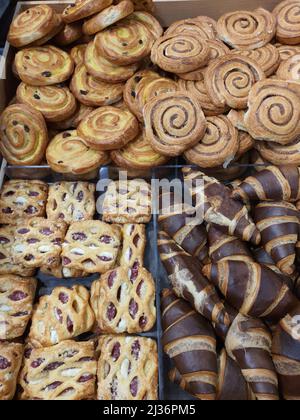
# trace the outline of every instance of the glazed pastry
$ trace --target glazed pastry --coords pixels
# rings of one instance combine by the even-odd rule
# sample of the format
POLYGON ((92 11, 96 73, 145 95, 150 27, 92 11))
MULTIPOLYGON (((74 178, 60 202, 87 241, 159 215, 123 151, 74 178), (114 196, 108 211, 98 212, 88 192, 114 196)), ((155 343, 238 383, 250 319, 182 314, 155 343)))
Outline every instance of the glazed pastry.
POLYGON ((73 115, 77 108, 76 100, 67 87, 51 86, 46 86, 36 87, 28 85, 22 82, 18 87, 17 92, 17 98, 18 102, 28 105, 41 112, 46 120, 50 122, 57 122, 65 120, 73 115))
POLYGON ((197 18, 185 19, 177 21, 171 24, 167 30, 166 29, 165 35, 177 35, 186 34, 190 35, 195 36, 199 39, 205 40, 208 39, 215 39, 216 37, 215 29, 211 26, 211 21, 204 20, 197 18))
POLYGON ((68 118, 62 121, 56 122, 51 124, 51 127, 57 130, 62 131, 70 129, 75 129, 84 118, 91 113, 94 109, 93 107, 89 107, 85 105, 78 103, 77 104, 76 110, 74 114, 68 118))
POLYGON ((276 27, 276 19, 270 12, 262 8, 259 8, 253 11, 242 11, 230 12, 220 17, 217 24, 217 30, 219 38, 233 48, 251 50, 259 48, 269 43, 275 35, 276 27))
POLYGON ((54 277, 57 279, 73 279, 86 277, 89 275, 88 274, 81 270, 71 269, 62 266, 61 262, 57 267, 53 267, 43 266, 40 268, 40 272, 46 275, 54 277))
POLYGON ((120 180, 120 181, 110 183, 104 197, 103 204, 103 215, 102 217, 103 221, 110 223, 126 224, 131 223, 149 223, 152 215, 151 190, 150 186, 146 181, 140 180, 134 180, 124 181, 120 180))
POLYGON ((268 44, 264 46, 254 50, 233 50, 232 53, 241 56, 249 57, 250 58, 258 63, 264 72, 267 77, 273 75, 277 70, 281 60, 279 51, 273 44, 268 44))
POLYGON ((21 104, 9 105, 3 112, 0 118, 0 151, 4 158, 12 165, 38 165, 43 159, 48 140, 47 128, 42 114, 34 109, 30 106, 21 104))
POLYGON ((46 202, 48 193, 48 185, 41 181, 35 180, 31 181, 21 180, 10 180, 5 182, 0 193, 0 224, 14 224, 19 221, 32 218, 37 216, 41 217, 45 215, 46 202))
POLYGON ((227 105, 232 108, 239 109, 244 109, 247 107, 247 103, 250 90, 255 83, 265 78, 264 72, 258 64, 253 60, 247 57, 241 56, 237 56, 233 54, 229 54, 216 59, 210 64, 206 73, 205 74, 205 84, 209 94, 215 104, 219 106, 227 105))
POLYGON ((76 21, 81 20, 94 14, 99 12, 112 4, 113 0, 75 0, 75 4, 71 4, 66 7, 63 12, 62 15, 63 20, 67 23, 75 22, 76 21))
POLYGON ((122 226, 123 245, 122 252, 120 258, 120 267, 128 267, 132 268, 136 270, 140 267, 144 267, 144 254, 146 246, 146 226, 141 224, 126 224, 122 226))
POLYGON ((49 193, 46 210, 48 219, 53 220, 62 220, 69 224, 80 221, 88 220, 92 220, 96 210, 95 205, 95 199, 94 195, 95 191, 95 185, 87 182, 58 182, 51 185, 49 189, 49 193))
POLYGON ((0 342, 0 358, 1 362, 0 379, 0 400, 12 400, 15 394, 16 389, 17 385, 18 374, 21 367, 23 354, 23 345, 18 343, 0 342))
POLYGON ((39 47, 26 48, 18 52, 15 59, 17 73, 23 82, 35 86, 46 86, 64 82, 70 77, 74 69, 74 64, 68 53, 56 47, 49 45, 45 46, 39 47))
POLYGON ((54 137, 47 148, 46 155, 47 162, 55 172, 79 175, 89 173, 91 170, 96 169, 102 165, 108 164, 110 160, 109 155, 105 152, 95 150, 91 149, 83 138, 78 135, 76 130, 72 130, 70 131, 66 131, 54 137))
POLYGON ((280 165, 283 163, 291 165, 300 166, 300 141, 299 137, 292 142, 287 144, 283 144, 283 145, 269 141, 269 142, 263 141, 265 142, 256 142, 255 147, 264 160, 270 163, 270 165, 280 165))
POLYGON ((19 223, 16 227, 16 237, 13 246, 13 259, 15 263, 24 265, 25 267, 34 268, 44 265, 54 266, 59 265, 61 249, 67 226, 64 222, 53 222, 40 217, 35 217, 25 222, 19 223))
POLYGON ((109 83, 101 81, 96 79, 88 73, 87 69, 84 64, 80 64, 80 65, 76 67, 74 74, 71 81, 70 88, 72 92, 79 102, 87 106, 91 106, 96 107, 100 106, 111 105, 117 102, 122 98, 123 94, 124 85, 122 83, 114 84, 109 83))
POLYGON ((119 267, 101 276, 99 280, 93 281, 91 289, 91 303, 100 331, 104 333, 140 333, 150 331, 154 326, 156 319, 155 296, 155 284, 152 276, 145 268, 133 269, 129 269, 126 267, 119 267))
POLYGON ((94 16, 83 24, 83 32, 87 35, 93 35, 114 24, 134 12, 134 6, 131 0, 124 0, 117 4, 118 5, 113 5, 103 10, 98 14, 94 16))
POLYGON ((283 61, 288 59, 294 55, 299 54, 300 54, 300 46, 296 45, 289 45, 275 44, 279 52, 280 58, 283 61))
POLYGON ((300 20, 299 16, 300 6, 298 1, 294 0, 287 0, 281 2, 274 8, 273 13, 275 15, 277 22, 276 37, 279 42, 290 45, 295 45, 300 43, 300 20))
POLYGON ((122 147, 135 138, 139 132, 139 128, 138 121, 130 111, 110 106, 104 106, 94 111, 84 119, 82 120, 77 129, 78 135, 82 137, 91 148, 102 151, 118 149, 122 147))
POLYGON ((277 143, 284 145, 291 143, 300 135, 300 99, 299 95, 300 89, 298 84, 290 82, 269 79, 257 83, 250 91, 248 103, 248 110, 245 116, 245 125, 250 135, 257 140, 264 140, 277 143))
POLYGON ((300 74, 299 76, 300 68, 300 54, 296 54, 281 63, 277 71, 276 75, 278 79, 291 81, 300 82, 300 74))
POLYGON ((70 55, 75 64, 75 66, 78 66, 79 64, 83 64, 85 59, 85 55, 86 49, 88 44, 80 44, 73 47, 70 52, 70 55))
POLYGON ((54 43, 62 47, 68 46, 69 45, 77 41, 81 38, 82 34, 82 26, 80 22, 76 22, 74 23, 66 24, 62 30, 62 31, 57 34, 53 39, 54 43))
POLYGON ((21 400, 86 400, 94 398, 95 390, 97 364, 94 354, 94 345, 93 341, 79 342, 68 340, 51 347, 37 348, 30 349, 27 353, 25 349, 24 365, 21 372, 19 380, 20 385, 23 391, 21 400))
POLYGON ((105 336, 100 337, 99 343, 100 355, 97 374, 98 378, 98 385, 97 400, 157 400, 158 396, 158 363, 157 344, 153 339, 144 337, 103 335, 105 336))
POLYGON ((215 166, 226 164, 233 160, 239 149, 239 145, 238 132, 228 119, 226 116, 220 115, 221 116, 209 117, 207 119, 207 128, 204 136, 197 145, 185 152, 184 155, 188 162, 195 164, 203 168, 208 167, 217 167, 215 166))
POLYGON ((151 51, 151 59, 153 63, 158 65, 161 68, 166 71, 179 74, 195 70, 208 64, 210 51, 206 42, 187 34, 183 34, 181 35, 166 35, 160 38, 155 42, 151 51))
POLYGON ((155 39, 159 38, 163 35, 164 31, 158 20, 151 14, 144 11, 135 11, 135 12, 131 14, 128 17, 129 20, 138 21, 145 25, 151 33, 155 39))
POLYGON ((104 273, 113 268, 116 262, 121 242, 121 236, 119 228, 115 226, 111 226, 98 220, 90 221, 76 222, 71 225, 67 233, 63 244, 62 257, 63 267, 72 268, 84 271, 88 273, 104 273))
POLYGON ((163 155, 170 157, 181 155, 184 151, 192 147, 200 141, 204 136, 207 125, 201 106, 197 98, 194 94, 179 91, 172 93, 167 93, 154 98, 144 106, 144 114, 146 129, 146 136, 154 150, 163 155))

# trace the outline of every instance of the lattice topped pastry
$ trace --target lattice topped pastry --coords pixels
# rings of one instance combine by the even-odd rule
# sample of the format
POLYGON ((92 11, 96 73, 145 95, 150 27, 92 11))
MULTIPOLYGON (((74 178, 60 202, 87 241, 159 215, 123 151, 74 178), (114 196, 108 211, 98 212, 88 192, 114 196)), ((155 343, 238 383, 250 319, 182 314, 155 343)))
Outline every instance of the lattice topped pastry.
POLYGON ((158 376, 158 365, 157 346, 155 341, 149 338, 141 337, 113 336, 105 336, 99 340, 99 348, 101 352, 98 364, 97 376, 98 378, 98 400, 157 400, 158 376))
POLYGON ((122 251, 120 259, 120 265, 124 267, 143 267, 144 263, 144 255, 146 244, 146 226, 141 224, 126 224, 122 226, 123 246, 122 251))
POLYGON ((85 276, 89 275, 81 270, 78 270, 65 267, 63 267, 61 263, 56 267, 41 266, 40 271, 44 274, 57 278, 61 279, 78 278, 87 277, 85 276))
POLYGON ((5 342, 0 342, 0 400, 9 400, 13 399, 16 389, 18 374, 21 366, 23 354, 23 348, 22 344, 5 342))
POLYGON ((94 344, 92 341, 84 342, 76 342, 72 340, 67 340, 52 347, 38 348, 25 353, 24 364, 20 377, 19 382, 23 390, 22 399, 33 400, 33 399, 52 400, 80 400, 93 398, 95 391, 95 384, 97 365, 94 352, 94 344))

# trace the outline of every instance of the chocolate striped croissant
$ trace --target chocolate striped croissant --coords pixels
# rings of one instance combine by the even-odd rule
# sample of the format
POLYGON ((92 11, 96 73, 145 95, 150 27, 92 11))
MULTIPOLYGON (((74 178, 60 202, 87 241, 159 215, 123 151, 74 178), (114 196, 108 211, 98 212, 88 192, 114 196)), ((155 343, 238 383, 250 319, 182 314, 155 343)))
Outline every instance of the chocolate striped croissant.
POLYGON ((162 262, 165 268, 176 295, 188 301, 195 309, 198 312, 215 325, 216 332, 221 338, 225 338, 232 319, 225 309, 223 303, 221 302, 213 285, 208 282, 201 273, 202 266, 199 260, 190 256, 180 248, 165 232, 160 232, 158 236, 158 248, 162 262))
POLYGON ((199 314, 192 310, 186 302, 178 298, 169 290, 165 289, 162 294, 162 317, 163 335, 162 339, 164 351, 173 361, 176 367, 183 379, 188 385, 189 391, 192 395, 201 400, 216 400, 217 374, 216 338, 213 330, 209 323, 199 314))

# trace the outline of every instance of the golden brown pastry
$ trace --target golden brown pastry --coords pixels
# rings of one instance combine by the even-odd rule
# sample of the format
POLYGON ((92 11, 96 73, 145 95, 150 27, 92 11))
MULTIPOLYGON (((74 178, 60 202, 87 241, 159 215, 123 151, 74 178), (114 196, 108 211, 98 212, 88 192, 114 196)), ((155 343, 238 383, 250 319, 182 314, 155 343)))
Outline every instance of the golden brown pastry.
POLYGON ((298 137, 292 143, 282 145, 277 143, 264 141, 262 142, 256 142, 255 147, 264 160, 269 162, 274 165, 283 165, 281 164, 300 166, 300 138, 298 137))
POLYGON ((43 159, 48 140, 47 128, 42 114, 28 105, 18 104, 11 105, 4 110, 0 118, 0 150, 3 156, 10 164, 17 165, 35 165, 40 163, 43 159))
POLYGON ((196 17, 198 18, 185 19, 177 21, 171 24, 167 30, 166 29, 165 35, 177 35, 186 34, 194 36, 201 40, 212 39, 216 39, 216 34, 214 28, 211 23, 211 20, 203 19, 203 17, 196 17))
POLYGON ((80 64, 84 63, 85 56, 85 52, 88 44, 80 44, 73 47, 70 52, 70 55, 74 62, 76 66, 80 64))
POLYGON ((62 17, 65 22, 68 23, 74 22, 90 16, 94 14, 99 12, 112 4, 114 0, 75 0, 75 4, 71 4, 65 8, 62 14, 62 17))
POLYGON ((179 156, 186 150, 192 147, 199 142, 204 135, 207 125, 201 106, 196 96, 190 93, 179 91, 164 94, 154 98, 144 106, 144 113, 146 132, 146 137, 155 151, 168 157, 179 156))
POLYGON ((235 159, 239 159, 243 157, 248 151, 252 150, 255 145, 255 141, 248 133, 244 131, 238 130, 238 137, 239 147, 235 157, 235 159))
MULTIPOLYGON (((134 5, 135 10, 140 11, 145 11, 152 12, 155 10, 155 6, 153 0, 132 0, 134 5)), ((117 3, 121 1, 122 0, 116 0, 117 3)))
POLYGON ((279 3, 273 10, 273 14, 276 18, 277 23, 276 36, 277 40, 283 44, 295 45, 300 43, 300 6, 299 1, 293 0, 287 0, 279 3))
POLYGON ((227 115, 228 118, 237 129, 242 131, 247 132, 247 129, 245 123, 245 117, 246 111, 244 110, 237 110, 231 109, 229 113, 227 115))
POLYGON ((109 161, 109 156, 107 153, 91 149, 83 139, 79 137, 76 130, 70 130, 59 134, 53 138, 48 147, 46 153, 46 159, 51 168, 56 172, 69 174, 70 173, 77 175, 80 174, 86 174, 102 165, 106 165, 109 161))
POLYGON ((1 363, 0 376, 0 400, 12 400, 14 396, 16 391, 19 371, 21 367, 22 363, 23 353, 23 345, 19 343, 9 342, 3 341, 5 342, 0 342, 0 359, 1 363))
POLYGON ((96 79, 88 73, 87 69, 84 64, 79 64, 76 68, 73 76, 71 81, 70 88, 72 92, 79 102, 85 105, 94 107, 114 104, 122 98, 123 94, 124 85, 122 83, 114 84, 109 83, 96 79))
POLYGON ((279 52, 280 56, 280 58, 282 61, 286 60, 294 55, 299 54, 300 54, 300 46, 296 45, 283 45, 279 43, 280 44, 275 44, 275 45, 279 52))
POLYGON ((55 18, 56 22, 53 29, 48 34, 36 41, 26 46, 27 47, 33 47, 42 46, 46 44, 60 32, 62 31, 64 27, 64 23, 60 14, 56 14, 55 18))
POLYGON ((233 48, 250 50, 259 48, 269 43, 275 35, 276 27, 276 19, 270 12, 262 8, 259 8, 253 11, 240 11, 230 12, 220 17, 217 23, 217 29, 219 38, 233 48))
POLYGON ((75 113, 69 118, 65 120, 58 122, 52 123, 51 126, 53 129, 60 130, 65 130, 77 128, 77 127, 82 120, 84 118, 91 113, 94 109, 93 107, 89 107, 85 105, 78 103, 77 106, 75 113))
POLYGON ((295 55, 294 55, 281 63, 277 71, 276 75, 278 79, 291 81, 300 82, 300 53, 295 55))
POLYGON ((151 14, 144 11, 136 11, 129 16, 128 15, 128 20, 138 21, 145 25, 151 33, 155 39, 156 39, 162 36, 164 31, 158 20, 151 14))
POLYGON ((44 86, 51 85, 63 82, 68 79, 73 72, 74 66, 73 61, 65 51, 50 45, 39 47, 26 48, 18 52, 15 59, 17 73, 23 82, 35 86, 44 86))
POLYGON ((80 123, 77 130, 79 135, 86 141, 89 146, 97 150, 104 151, 118 149, 122 147, 135 138, 139 132, 139 127, 138 122, 134 115, 129 110, 124 110, 110 106, 105 106, 100 108, 99 108, 94 111, 84 119, 80 123))
POLYGON ((54 42, 58 45, 63 47, 71 44, 77 41, 81 38, 82 34, 82 26, 80 22, 76 22, 74 23, 66 24, 62 30, 54 37, 54 42))
POLYGON ((22 82, 18 87, 17 92, 17 98, 18 102, 32 106, 35 109, 41 112, 47 121, 54 122, 62 121, 68 118, 74 114, 77 108, 76 100, 70 91, 67 87, 51 86, 46 86, 36 87, 28 85, 22 82))

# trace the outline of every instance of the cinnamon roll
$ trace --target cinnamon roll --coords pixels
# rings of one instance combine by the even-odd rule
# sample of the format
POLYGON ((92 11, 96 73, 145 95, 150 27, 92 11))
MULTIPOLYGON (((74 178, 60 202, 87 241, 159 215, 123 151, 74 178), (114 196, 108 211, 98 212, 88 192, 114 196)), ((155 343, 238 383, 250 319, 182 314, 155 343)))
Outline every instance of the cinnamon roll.
POLYGON ((66 7, 63 12, 62 15, 63 20, 67 23, 74 22, 93 15, 99 12, 112 4, 114 0, 75 0, 75 4, 71 4, 66 7))
POLYGON ((80 22, 73 22, 75 23, 66 24, 62 30, 54 37, 53 41, 58 45, 63 47, 71 44, 77 41, 81 38, 82 34, 82 26, 80 22))
POLYGON ((277 22, 276 37, 278 41, 284 44, 295 45, 300 43, 300 5, 299 1, 293 0, 288 0, 280 2, 273 11, 273 14, 276 18, 277 22))
POLYGON ((296 54, 281 63, 277 71, 276 75, 278 79, 291 81, 300 82, 300 54, 296 54))
POLYGON ((272 142, 265 142, 267 141, 260 142, 256 142, 255 146, 257 150, 262 157, 264 161, 267 161, 274 165, 280 165, 284 164, 289 165, 300 166, 300 135, 292 142, 288 144, 283 145, 272 142))
POLYGON ((193 18, 180 20, 173 23, 169 27, 165 32, 165 36, 178 35, 185 34, 190 35, 196 37, 201 40, 216 39, 216 34, 215 29, 212 24, 211 20, 204 19, 204 17, 199 17, 197 18, 193 18))
POLYGON ((262 69, 265 73, 267 77, 268 77, 274 74, 278 68, 281 61, 279 51, 273 44, 268 44, 264 46, 254 50, 233 50, 232 53, 237 55, 241 55, 250 58, 259 64, 262 69))
POLYGON ((297 54, 300 54, 300 46, 296 45, 287 45, 277 44, 275 45, 279 52, 280 58, 283 61, 288 59, 293 56, 297 54))
POLYGON ((76 66, 80 64, 83 64, 85 59, 85 54, 87 47, 88 44, 80 44, 73 47, 70 52, 70 55, 74 62, 76 66))

